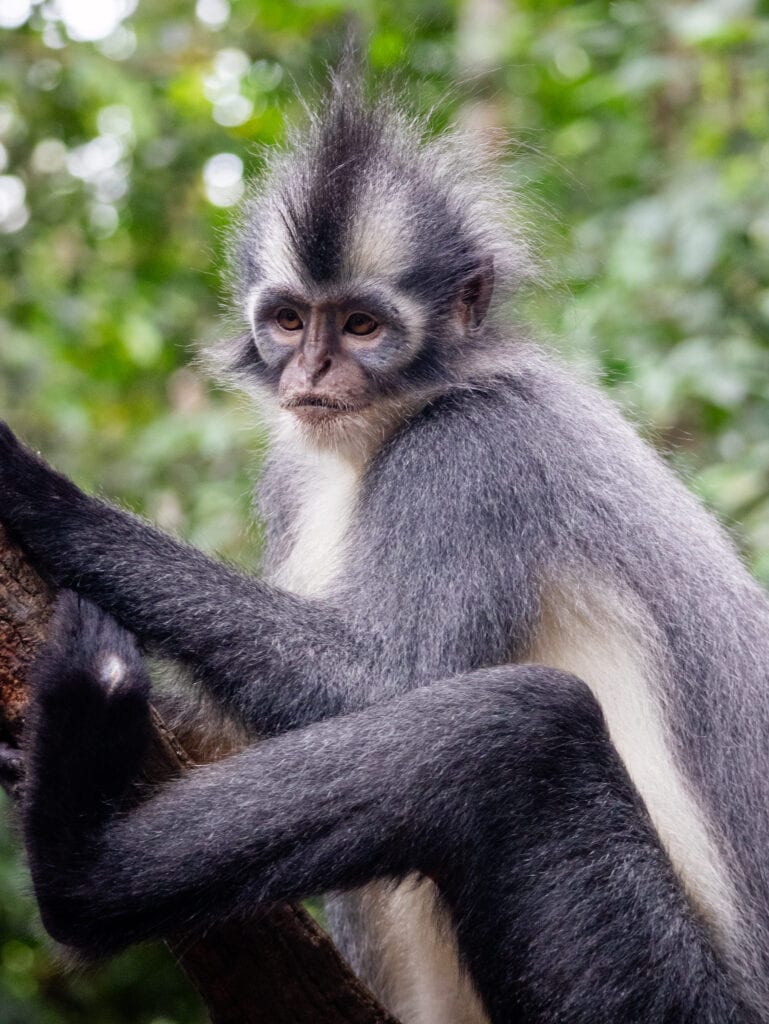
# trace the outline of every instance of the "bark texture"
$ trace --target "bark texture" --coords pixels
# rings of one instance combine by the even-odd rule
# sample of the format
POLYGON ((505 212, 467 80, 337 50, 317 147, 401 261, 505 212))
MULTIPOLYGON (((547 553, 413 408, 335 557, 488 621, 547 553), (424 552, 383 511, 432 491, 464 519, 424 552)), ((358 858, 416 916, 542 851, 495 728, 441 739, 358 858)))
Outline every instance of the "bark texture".
MULTIPOLYGON (((213 1024, 399 1024, 381 1008, 348 966, 325 933, 300 905, 279 905, 251 918, 228 922, 199 935, 176 936, 166 941, 206 1004, 213 1024)), ((25 681, 36 650, 44 640, 55 594, 25 560, 23 555, 0 525, 0 739, 17 745, 22 741, 26 700, 25 681)), ((157 712, 153 711, 156 728, 155 746, 147 770, 158 781, 189 769, 193 762, 157 712)))

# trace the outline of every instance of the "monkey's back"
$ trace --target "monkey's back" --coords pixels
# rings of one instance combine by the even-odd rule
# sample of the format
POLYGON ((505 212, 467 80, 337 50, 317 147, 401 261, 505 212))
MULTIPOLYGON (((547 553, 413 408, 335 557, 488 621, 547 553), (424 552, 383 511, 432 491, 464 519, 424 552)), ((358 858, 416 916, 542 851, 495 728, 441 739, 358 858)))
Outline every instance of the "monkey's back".
POLYGON ((601 703, 612 738, 646 804, 662 842, 684 884, 732 964, 766 996, 769 973, 769 881, 764 862, 769 843, 769 600, 747 571, 726 532, 681 483, 656 452, 643 442, 605 396, 544 358, 529 355, 519 374, 512 376, 507 400, 518 463, 535 465, 536 503, 525 530, 547 537, 536 583, 538 605, 528 646, 524 644, 515 657, 541 661, 582 675, 601 703))

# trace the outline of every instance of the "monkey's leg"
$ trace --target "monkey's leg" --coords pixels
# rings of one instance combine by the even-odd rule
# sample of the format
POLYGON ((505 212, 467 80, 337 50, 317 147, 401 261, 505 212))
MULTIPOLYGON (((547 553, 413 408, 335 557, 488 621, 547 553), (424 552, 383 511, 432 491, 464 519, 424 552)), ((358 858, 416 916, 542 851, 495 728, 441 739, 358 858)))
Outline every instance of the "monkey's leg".
POLYGON ((32 872, 45 923, 56 938, 96 955, 133 942, 271 903, 422 870, 436 880, 457 930, 460 950, 494 1023, 517 1021, 538 1024, 722 1024, 754 1020, 740 1006, 700 923, 683 895, 644 811, 606 735, 599 709, 582 683, 557 671, 531 666, 489 670, 414 691, 396 701, 269 740, 222 763, 196 770, 132 811, 117 809, 137 767, 146 726, 144 676, 123 635, 90 608, 68 602, 57 620, 58 637, 37 675, 24 822, 32 872), (104 740, 94 748, 86 711, 104 740), (109 672, 114 647, 126 673, 109 672))

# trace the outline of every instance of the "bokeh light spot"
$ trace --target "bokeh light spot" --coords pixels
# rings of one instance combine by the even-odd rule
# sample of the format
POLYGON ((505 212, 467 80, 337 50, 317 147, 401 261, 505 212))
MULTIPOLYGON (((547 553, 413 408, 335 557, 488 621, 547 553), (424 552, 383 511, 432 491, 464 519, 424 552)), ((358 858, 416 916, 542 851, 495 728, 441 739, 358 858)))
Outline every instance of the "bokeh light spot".
POLYGON ((25 203, 26 195, 25 185, 20 178, 14 175, 0 175, 0 230, 4 233, 11 233, 20 229, 28 222, 29 214, 25 203))
POLYGON ((227 0, 197 0, 195 11, 197 17, 203 24, 212 29, 218 29, 224 26, 228 21, 230 14, 230 6, 227 0))
POLYGON ((10 29, 19 27, 25 23, 31 14, 32 8, 31 0, 0 0, 0 27, 10 29))
POLYGON ((134 12, 137 4, 137 0, 70 0, 57 0, 53 9, 58 17, 64 24, 67 34, 75 41, 93 41, 105 38, 115 31, 123 20, 134 12))
POLYGON ((223 207, 232 205, 239 200, 243 192, 243 162, 237 155, 230 153, 219 153, 209 159, 203 167, 203 179, 207 198, 212 204, 223 207))

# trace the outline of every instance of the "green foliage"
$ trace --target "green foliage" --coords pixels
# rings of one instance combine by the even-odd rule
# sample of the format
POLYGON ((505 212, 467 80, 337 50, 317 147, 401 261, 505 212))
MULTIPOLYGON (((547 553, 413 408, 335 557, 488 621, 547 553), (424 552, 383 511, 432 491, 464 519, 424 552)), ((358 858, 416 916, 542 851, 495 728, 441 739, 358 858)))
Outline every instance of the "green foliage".
MULTIPOLYGON (((446 0, 260 0, 159 0, 136 7, 135 0, 69 0, 59 5, 0 0, 0 252, 0 414, 83 485, 125 502, 209 550, 250 563, 259 543, 246 527, 250 478, 258 467, 261 438, 251 412, 230 396, 206 388, 188 362, 197 347, 230 329, 221 314, 223 233, 242 178, 260 167, 260 147, 281 140, 284 115, 298 115, 298 94, 317 81, 322 62, 337 54, 350 16, 358 18, 376 70, 396 69, 418 108, 440 104, 439 119, 476 110, 511 133, 511 169, 538 237, 549 286, 527 300, 527 313, 570 357, 603 375, 618 397, 689 475, 693 486, 740 530, 746 554, 769 582, 769 20, 751 0, 697 0, 683 4, 606 0, 455 4, 446 0)), ((0 846, 0 1019, 9 1024, 196 1022, 202 1012, 159 947, 133 952, 94 973, 66 975, 55 966, 26 892, 26 877, 7 835, 0 846)))

